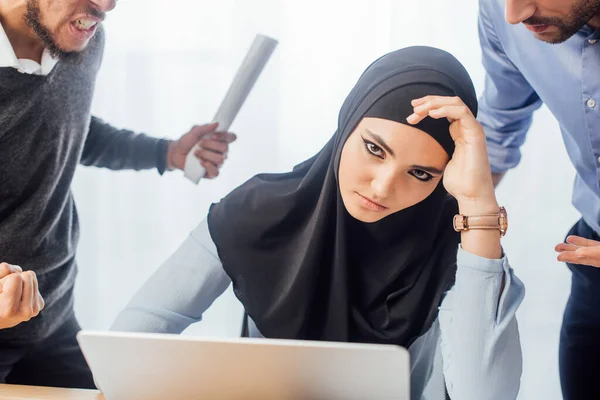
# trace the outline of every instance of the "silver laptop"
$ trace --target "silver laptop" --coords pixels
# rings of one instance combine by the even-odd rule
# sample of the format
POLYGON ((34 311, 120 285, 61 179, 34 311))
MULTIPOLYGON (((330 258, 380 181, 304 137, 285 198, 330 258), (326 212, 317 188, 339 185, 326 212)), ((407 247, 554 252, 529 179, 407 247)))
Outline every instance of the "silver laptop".
POLYGON ((409 353, 399 346, 263 339, 210 339, 176 335, 80 331, 77 338, 98 385, 108 400, 187 400, 194 399, 217 400, 221 399, 252 400, 306 400, 310 399, 321 400, 373 400, 380 399, 409 400, 409 353))

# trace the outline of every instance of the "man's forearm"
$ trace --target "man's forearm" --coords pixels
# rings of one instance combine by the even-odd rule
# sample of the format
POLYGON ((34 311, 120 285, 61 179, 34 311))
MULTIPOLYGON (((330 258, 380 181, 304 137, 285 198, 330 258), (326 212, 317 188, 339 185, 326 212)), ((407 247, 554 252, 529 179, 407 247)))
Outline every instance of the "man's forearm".
POLYGON ((81 160, 81 164, 88 166, 93 166, 118 170, 132 169, 139 170, 157 168, 161 174, 166 168, 166 162, 168 145, 167 141, 150 137, 127 130, 115 128, 92 116, 81 160))
POLYGON ((494 188, 497 188, 499 184, 503 177, 504 177, 505 173, 492 173, 492 177, 494 188))

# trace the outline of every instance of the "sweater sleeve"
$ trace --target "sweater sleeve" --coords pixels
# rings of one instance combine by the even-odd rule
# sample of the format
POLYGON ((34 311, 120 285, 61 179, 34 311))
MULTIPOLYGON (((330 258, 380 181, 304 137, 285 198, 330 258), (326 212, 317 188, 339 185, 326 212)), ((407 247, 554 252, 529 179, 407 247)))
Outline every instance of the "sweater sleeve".
POLYGON ((169 333, 173 334, 180 333, 193 323, 198 322, 202 319, 202 315, 230 284, 230 279, 224 271, 208 229, 207 221, 203 220, 184 242, 149 279, 134 296, 128 305, 118 316, 112 325, 111 330, 135 332, 169 333))
POLYGON ((87 137, 85 143, 81 160, 81 165, 101 167, 116 170, 124 170, 128 169, 139 170, 156 168, 160 174, 164 173, 166 166, 168 140, 153 138, 143 134, 137 134, 131 131, 118 129, 108 124, 96 117, 92 116, 87 137))

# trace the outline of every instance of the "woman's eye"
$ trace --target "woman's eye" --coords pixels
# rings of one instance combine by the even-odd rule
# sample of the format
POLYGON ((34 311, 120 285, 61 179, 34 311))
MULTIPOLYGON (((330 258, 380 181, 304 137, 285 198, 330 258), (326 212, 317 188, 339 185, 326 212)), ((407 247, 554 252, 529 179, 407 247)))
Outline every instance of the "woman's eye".
POLYGON ((383 158, 384 154, 384 152, 382 148, 373 143, 366 140, 364 140, 365 146, 367 148, 368 152, 375 156, 382 158, 383 158))
POLYGON ((426 182, 434 178, 433 177, 431 174, 421 170, 416 169, 409 172, 416 178, 422 181, 426 182))

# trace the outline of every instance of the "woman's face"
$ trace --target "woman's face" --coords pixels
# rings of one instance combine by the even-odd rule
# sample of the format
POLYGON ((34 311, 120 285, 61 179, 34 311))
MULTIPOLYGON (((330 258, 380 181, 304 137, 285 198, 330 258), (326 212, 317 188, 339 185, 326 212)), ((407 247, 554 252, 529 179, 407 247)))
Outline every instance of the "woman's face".
POLYGON ((351 216, 360 221, 370 223, 378 221, 392 214, 421 202, 433 192, 442 177, 443 172, 449 160, 449 156, 437 141, 421 130, 393 121, 369 117, 362 120, 351 134, 343 147, 339 167, 339 186, 344 205, 351 216))

